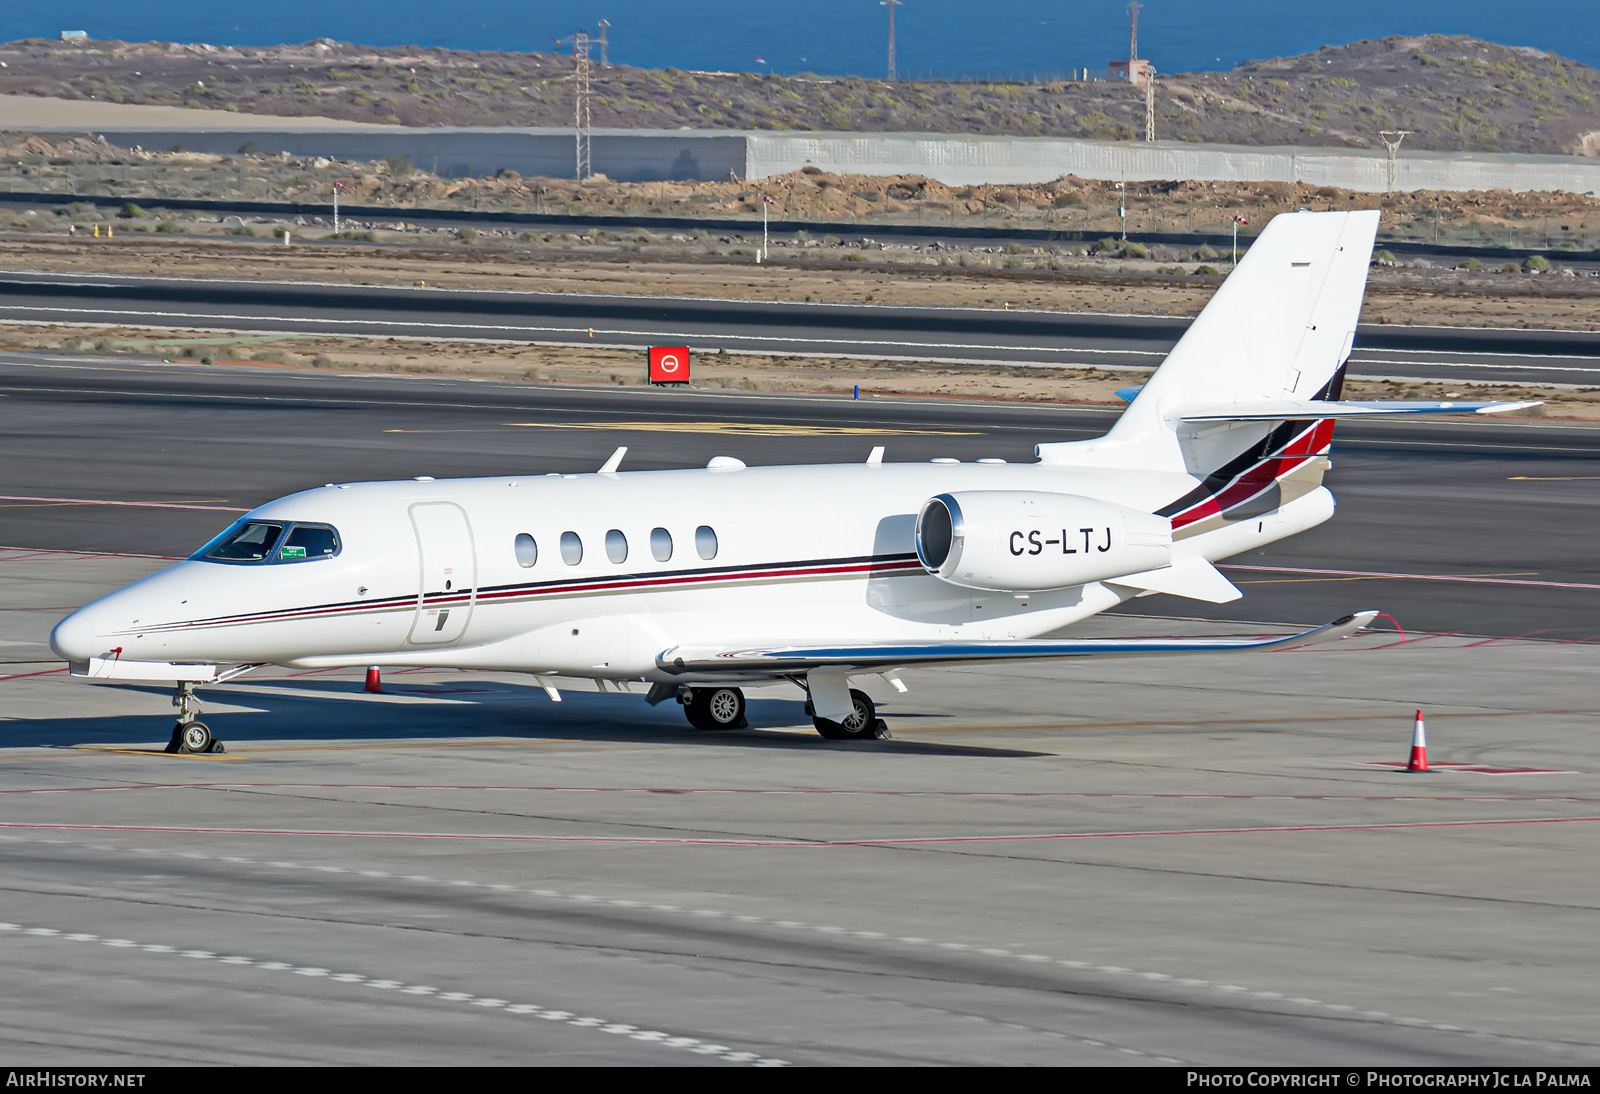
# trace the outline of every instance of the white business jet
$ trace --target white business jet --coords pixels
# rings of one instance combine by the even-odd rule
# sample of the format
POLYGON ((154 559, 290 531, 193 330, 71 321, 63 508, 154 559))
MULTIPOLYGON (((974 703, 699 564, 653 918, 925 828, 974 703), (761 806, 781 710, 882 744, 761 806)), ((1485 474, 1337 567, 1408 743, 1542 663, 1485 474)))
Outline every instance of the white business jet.
POLYGON ((531 673, 555 700, 560 679, 586 679, 620 691, 644 684, 651 704, 676 698, 696 728, 743 727, 746 687, 789 681, 805 691, 817 731, 834 740, 885 735, 870 697, 851 682, 876 675, 903 689, 895 670, 922 666, 1103 656, 1281 650, 1335 640, 1360 631, 1377 613, 1365 610, 1289 637, 1104 638, 1045 637, 1128 599, 1157 592, 1221 603, 1242 595, 1212 563, 1314 527, 1332 516, 1336 502, 1323 483, 1335 419, 1419 413, 1498 412, 1533 403, 1340 402, 1379 216, 1376 211, 1285 214, 1274 219, 1105 437, 1037 445, 1037 462, 884 464, 880 447, 862 464, 753 468, 721 455, 702 469, 620 472, 622 448, 597 473, 331 484, 263 504, 185 560, 79 609, 56 626, 50 642, 76 675, 98 680, 174 681, 179 718, 169 751, 220 748, 195 712, 193 689, 260 667, 428 666, 531 673))

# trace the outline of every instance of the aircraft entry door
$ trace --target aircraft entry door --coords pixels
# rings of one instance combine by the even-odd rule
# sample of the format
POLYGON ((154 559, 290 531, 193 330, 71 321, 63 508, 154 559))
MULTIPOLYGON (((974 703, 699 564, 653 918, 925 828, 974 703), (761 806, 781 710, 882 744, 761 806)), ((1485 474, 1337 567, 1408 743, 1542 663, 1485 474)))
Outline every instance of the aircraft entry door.
POLYGON ((468 518, 461 506, 448 502, 414 504, 410 510, 419 549, 420 586, 417 610, 409 641, 417 645, 442 645, 452 643, 460 638, 469 620, 475 599, 476 575, 475 552, 468 518))

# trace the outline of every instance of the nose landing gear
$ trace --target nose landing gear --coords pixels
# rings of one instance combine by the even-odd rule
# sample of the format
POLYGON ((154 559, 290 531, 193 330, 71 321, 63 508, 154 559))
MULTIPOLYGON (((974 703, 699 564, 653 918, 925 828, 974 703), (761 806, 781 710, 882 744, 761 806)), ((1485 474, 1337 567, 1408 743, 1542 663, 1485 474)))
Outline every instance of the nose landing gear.
POLYGON ((680 696, 687 719, 696 729, 709 730, 741 729, 749 726, 745 716, 745 699, 740 689, 728 687, 696 687, 680 696))
POLYGON ((166 753, 222 753, 226 751, 222 743, 214 738, 208 726, 196 719, 199 713, 199 701, 194 692, 194 683, 182 682, 177 685, 171 704, 177 709, 177 720, 169 742, 165 749, 166 753))

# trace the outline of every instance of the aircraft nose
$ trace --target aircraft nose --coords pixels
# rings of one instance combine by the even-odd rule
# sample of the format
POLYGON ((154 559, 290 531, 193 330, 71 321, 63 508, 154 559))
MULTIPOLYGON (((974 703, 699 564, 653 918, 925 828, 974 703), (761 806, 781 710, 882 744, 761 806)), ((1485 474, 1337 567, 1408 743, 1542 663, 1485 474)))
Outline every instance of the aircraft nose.
POLYGON ((103 652, 102 645, 98 638, 93 614, 87 609, 79 609, 60 621, 52 631, 50 637, 50 646, 57 656, 70 662, 85 662, 103 652))

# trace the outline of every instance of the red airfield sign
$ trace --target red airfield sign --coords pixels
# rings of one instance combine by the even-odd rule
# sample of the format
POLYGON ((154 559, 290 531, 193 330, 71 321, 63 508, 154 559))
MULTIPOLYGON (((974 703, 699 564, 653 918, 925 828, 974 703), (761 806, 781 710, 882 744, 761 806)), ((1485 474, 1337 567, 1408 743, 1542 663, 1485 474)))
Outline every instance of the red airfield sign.
POLYGON ((649 347, 648 352, 648 379, 650 383, 687 383, 690 378, 689 347, 649 347))

